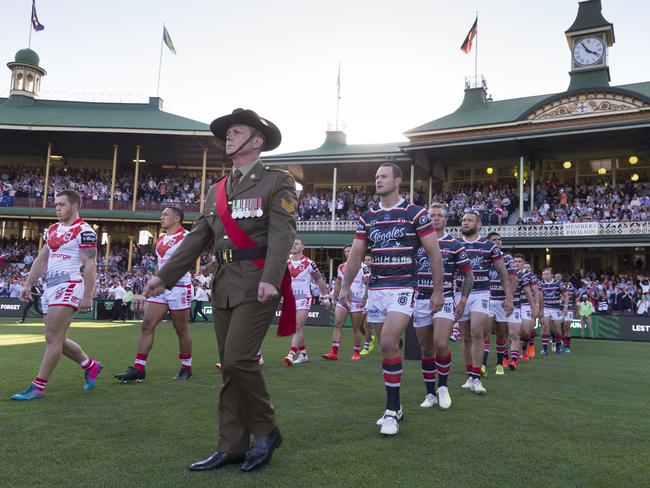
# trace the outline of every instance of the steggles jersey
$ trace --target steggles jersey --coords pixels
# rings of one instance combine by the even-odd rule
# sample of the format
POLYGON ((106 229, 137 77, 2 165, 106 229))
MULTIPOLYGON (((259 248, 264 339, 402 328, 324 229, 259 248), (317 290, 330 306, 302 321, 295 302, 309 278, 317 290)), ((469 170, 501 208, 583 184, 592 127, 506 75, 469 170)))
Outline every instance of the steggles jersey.
POLYGON ((295 261, 291 259, 288 260, 287 264, 292 280, 292 289, 296 300, 302 300, 312 297, 311 284, 315 276, 319 271, 315 262, 304 256, 300 259, 295 261))
MULTIPOLYGON (((162 234, 158 239, 156 245, 157 264, 159 270, 167 263, 185 237, 190 232, 181 226, 175 233, 170 235, 166 233, 162 234)), ((175 286, 183 286, 191 283, 191 276, 188 271, 176 284, 175 286)))
POLYGON ((535 293, 535 289, 538 285, 538 280, 534 274, 529 271, 522 270, 518 272, 519 281, 520 285, 520 291, 519 295, 520 305, 530 305, 527 297, 523 289, 525 286, 529 286, 531 289, 531 293, 535 293))
POLYGON ((433 229, 428 213, 423 207, 408 203, 402 198, 398 204, 390 208, 384 208, 379 204, 375 205, 361 216, 357 226, 355 238, 364 241, 371 248, 371 276, 369 286, 370 290, 402 288, 417 288, 417 271, 416 262, 417 250, 420 246, 420 238, 432 233, 433 229))
MULTIPOLYGON (((490 280, 489 275, 490 267, 496 262, 504 258, 498 246, 490 241, 483 238, 480 238, 472 242, 464 240, 460 242, 464 246, 472 268, 474 276, 473 292, 480 291, 490 291, 490 280)), ((456 281, 457 290, 462 289, 462 284, 464 279, 464 275, 458 275, 456 281)))
POLYGON ((542 279, 540 287, 542 291, 543 297, 544 308, 556 309, 560 309, 562 304, 561 295, 565 289, 563 283, 559 281, 553 280, 550 282, 543 281, 542 279))
MULTIPOLYGON (((457 273, 467 273, 471 268, 467 254, 463 245, 449 234, 447 234, 437 239, 439 246, 443 263, 444 274, 443 279, 443 292, 445 298, 453 298, 453 291, 454 279, 457 273)), ((418 290, 417 299, 426 299, 430 298, 433 292, 432 274, 427 254, 424 248, 420 247, 417 254, 418 270, 418 290)))
MULTIPOLYGON (((363 263, 357 274, 351 283, 350 288, 352 296, 351 301, 354 302, 360 302, 364 297, 368 281, 370 277, 370 268, 363 263)), ((344 278, 346 263, 343 263, 338 266, 337 278, 341 283, 344 278)))
POLYGON ((80 218, 68 226, 59 222, 49 227, 45 235, 45 243, 49 250, 47 269, 47 286, 50 287, 63 282, 81 280, 82 276, 80 270, 82 263, 80 255, 80 249, 97 248, 97 236, 94 230, 80 218))
MULTIPOLYGON (((489 272, 490 284, 490 299, 497 301, 505 301, 505 292, 497 271, 494 265, 491 265, 489 272)), ((518 276, 512 255, 503 253, 503 258, 507 273, 509 277, 518 276)), ((516 298, 517 292, 513 297, 513 305, 516 298)))
POLYGON ((575 309, 575 303, 577 292, 577 291, 573 284, 569 282, 569 283, 565 285, 565 290, 567 291, 568 297, 568 311, 574 311, 575 309))

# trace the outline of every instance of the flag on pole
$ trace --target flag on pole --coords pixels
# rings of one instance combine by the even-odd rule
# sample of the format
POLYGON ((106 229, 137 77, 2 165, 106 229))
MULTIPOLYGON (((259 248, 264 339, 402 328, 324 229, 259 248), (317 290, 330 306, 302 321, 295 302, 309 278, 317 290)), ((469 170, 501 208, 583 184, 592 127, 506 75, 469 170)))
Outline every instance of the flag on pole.
POLYGON ((474 22, 465 39, 462 44, 460 49, 467 54, 471 51, 473 42, 477 34, 477 27, 478 15, 474 22))
POLYGON ((40 31, 45 29, 44 25, 39 22, 37 15, 35 4, 35 0, 32 0, 32 7, 31 20, 33 28, 36 31, 40 31))
POLYGON ((170 36, 165 26, 164 25, 163 36, 163 40, 166 45, 173 54, 176 54, 176 51, 170 36))
POLYGON ((337 99, 341 99, 340 91, 341 89, 341 63, 339 63, 337 79, 337 99))

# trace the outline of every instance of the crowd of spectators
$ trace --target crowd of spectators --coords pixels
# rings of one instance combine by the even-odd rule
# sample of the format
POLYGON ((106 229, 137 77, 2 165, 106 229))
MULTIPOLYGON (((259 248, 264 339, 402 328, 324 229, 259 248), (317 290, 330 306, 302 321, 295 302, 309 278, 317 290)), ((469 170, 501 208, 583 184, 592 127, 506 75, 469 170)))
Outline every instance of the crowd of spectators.
MULTIPOLYGON (((145 167, 139 179, 137 198, 139 203, 178 204, 198 204, 200 199, 201 178, 199 173, 176 172, 172 173, 148 172, 145 167)), ((105 169, 72 168, 55 166, 51 168, 48 190, 48 199, 53 199, 56 192, 66 188, 78 190, 86 201, 110 201, 112 171, 105 169)), ((44 188, 44 169, 26 166, 1 166, 0 171, 0 190, 3 196, 34 200, 35 204, 42 199, 44 188)), ((134 178, 133 173, 117 172, 114 197, 115 201, 132 201, 134 178)), ((215 176, 206 176, 206 188, 215 181, 215 176)))
POLYGON ((629 180, 614 185, 603 179, 591 185, 564 185, 554 176, 543 181, 536 189, 534 199, 534 207, 528 216, 517 223, 530 224, 541 224, 587 222, 637 222, 650 220, 650 188, 644 183, 635 183, 629 180))

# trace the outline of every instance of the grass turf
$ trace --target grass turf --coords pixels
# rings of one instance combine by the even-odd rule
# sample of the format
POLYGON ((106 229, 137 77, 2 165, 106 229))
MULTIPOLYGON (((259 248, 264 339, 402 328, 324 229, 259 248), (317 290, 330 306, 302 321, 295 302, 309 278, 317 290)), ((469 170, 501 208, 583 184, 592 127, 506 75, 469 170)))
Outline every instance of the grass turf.
POLYGON ((650 480, 648 457, 650 382, 646 374, 650 344, 601 341, 573 340, 574 352, 560 356, 539 357, 502 377, 494 377, 492 365, 485 381, 488 394, 481 398, 459 388, 465 379, 458 345, 453 345, 454 360, 449 383, 453 404, 449 411, 419 408, 425 392, 418 362, 405 361, 401 400, 406 414, 396 438, 380 438, 375 421, 384 408, 385 396, 378 351, 356 363, 351 362, 350 330, 345 330, 340 361, 328 363, 319 356, 328 350, 332 329, 312 327, 305 331, 311 362, 288 369, 281 360, 288 348, 288 340, 276 338, 272 328, 264 344, 264 372, 285 441, 267 468, 245 475, 235 465, 203 474, 187 472, 186 464, 209 456, 216 447, 216 401, 220 376, 215 369, 216 347, 212 328, 202 323, 191 326, 194 343, 194 378, 181 384, 169 379, 178 371, 177 342, 169 322, 160 325, 148 364, 146 383, 119 385, 111 377, 132 364, 139 327, 110 327, 100 322, 87 322, 71 329, 70 337, 106 366, 94 391, 84 393, 82 370, 64 357, 50 380, 45 399, 29 402, 11 402, 9 396, 25 387, 36 374, 44 343, 17 344, 20 338, 42 332, 36 321, 22 327, 5 318, 0 323, 0 486, 253 486, 311 487, 318 486, 563 486, 649 486, 650 480))

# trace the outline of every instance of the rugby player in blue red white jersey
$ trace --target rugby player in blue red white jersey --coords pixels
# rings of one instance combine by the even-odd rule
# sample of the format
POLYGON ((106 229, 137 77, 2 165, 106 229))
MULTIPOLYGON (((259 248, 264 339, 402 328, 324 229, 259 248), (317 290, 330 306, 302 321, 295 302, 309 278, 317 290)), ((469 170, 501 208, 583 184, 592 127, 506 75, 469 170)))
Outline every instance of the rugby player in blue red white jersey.
POLYGON ((562 332, 561 328, 562 316, 562 306, 566 296, 566 292, 563 282, 554 279, 552 268, 546 268, 542 274, 542 281, 540 286, 543 296, 543 303, 544 315, 542 319, 542 344, 543 346, 542 355, 547 357, 550 338, 550 333, 554 334, 556 353, 561 355, 562 349, 562 332))
MULTIPOLYGON (((352 294, 352 301, 349 305, 349 308, 345 307, 338 299, 345 270, 346 263, 344 262, 338 266, 337 275, 332 296, 333 303, 336 303, 335 314, 335 326, 332 335, 332 339, 331 350, 327 353, 322 354, 323 358, 330 360, 337 360, 344 321, 349 312, 351 318, 353 337, 353 354, 351 360, 356 361, 360 360, 361 344, 361 329, 363 318, 363 312, 367 299, 367 287, 370 274, 370 268, 363 264, 357 275, 354 279, 351 286, 352 294)), ((344 254, 347 261, 352 245, 346 245, 344 249, 344 254)))
POLYGON ((522 323, 521 330, 522 359, 525 363, 530 357, 534 358, 534 346, 530 352, 530 343, 534 329, 534 318, 539 315, 536 291, 538 287, 538 280, 533 273, 526 269, 525 264, 525 256, 521 254, 514 254, 514 261, 522 287, 528 286, 530 293, 526 292, 524 287, 524 292, 520 297, 520 303, 522 323))
MULTIPOLYGON (((504 252, 503 258, 513 291, 513 312, 506 317, 503 305, 505 297, 505 292, 495 267, 491 266, 489 274, 490 278, 490 317, 487 323, 485 347, 483 359, 483 364, 481 368, 482 375, 487 375, 487 362, 490 344, 490 336, 494 324, 497 359, 495 370, 495 375, 504 375, 504 359, 508 360, 508 338, 513 328, 521 329, 521 317, 519 307, 514 304, 518 299, 515 291, 518 286, 518 274, 511 255, 504 252)), ((489 240, 501 249, 502 243, 500 234, 496 232, 491 232, 486 236, 489 240)), ((515 334, 519 337, 519 330, 515 334)))
MULTIPOLYGON (((513 311, 513 292, 504 262, 502 253, 498 246, 479 235, 481 225, 480 216, 476 213, 469 212, 464 214, 461 223, 461 231, 464 237, 461 242, 464 246, 473 269, 474 277, 473 289, 468 298, 464 298, 458 294, 456 302, 465 304, 463 313, 459 320, 463 339, 463 344, 462 348, 468 375, 467 381, 461 386, 480 395, 485 394, 486 390, 480 381, 480 375, 484 346, 486 323, 489 319, 490 301, 490 286, 489 273, 490 267, 494 265, 505 291, 505 295, 503 307, 507 318, 513 311)), ((463 274, 457 278, 457 289, 462 289, 463 274)))
POLYGON ((430 207, 429 212, 433 227, 436 233, 444 267, 444 305, 442 310, 432 315, 429 302, 433 288, 431 271, 426 251, 421 246, 418 250, 418 289, 413 323, 422 353, 421 363, 423 377, 427 392, 424 400, 420 406, 424 408, 430 408, 437 404, 443 409, 448 409, 451 405, 451 398, 448 391, 447 381, 451 365, 451 353, 448 346, 449 338, 453 324, 463 312, 463 304, 455 308, 453 292, 455 276, 459 273, 464 275, 461 296, 467 299, 471 291, 473 283, 473 272, 463 245, 449 234, 445 232, 446 214, 443 204, 435 203, 430 207), (436 398, 436 376, 439 384, 436 398))
MULTIPOLYGON (((169 312, 179 343, 179 349, 180 371, 171 379, 184 381, 190 379, 192 375, 192 341, 188 326, 188 320, 193 292, 190 273, 186 272, 181 278, 170 290, 166 290, 159 295, 148 298, 144 308, 144 315, 134 363, 124 372, 113 376, 119 383, 138 383, 144 381, 146 374, 146 367, 149 355, 153 346, 156 328, 169 312)), ((157 260, 157 270, 161 269, 171 258, 189 232, 183 226, 184 213, 180 208, 171 206, 166 208, 161 212, 160 221, 162 233, 158 238, 155 249, 157 260)))
POLYGON ((87 312, 92 309, 92 295, 94 291, 96 278, 97 237, 93 228, 80 218, 81 196, 74 190, 64 190, 56 193, 54 202, 57 218, 59 222, 49 227, 45 236, 45 244, 33 264, 27 279, 20 292, 19 299, 25 302, 30 300, 32 287, 41 276, 46 275, 46 287, 42 296, 42 308, 45 321, 45 350, 37 376, 26 389, 12 396, 12 400, 32 400, 43 397, 50 376, 54 370, 62 354, 80 365, 84 372, 85 379, 84 390, 90 390, 95 386, 96 380, 103 367, 101 363, 93 360, 79 345, 66 336, 76 310, 87 312))
POLYGON ((577 295, 577 291, 573 284, 570 282, 568 274, 562 275, 558 273, 555 278, 563 282, 566 292, 562 317, 562 339, 564 351, 570 354, 571 350, 571 325, 573 321, 577 295))
POLYGON ((434 288, 430 301, 431 312, 435 313, 443 308, 443 270, 440 249, 427 212, 423 207, 408 203, 398 195, 402 176, 401 169, 396 164, 384 163, 377 170, 375 180, 376 192, 381 201, 369 209, 360 217, 353 246, 346 263, 346 268, 339 298, 344 306, 352 301, 351 284, 359 271, 366 248, 370 247, 372 257, 367 306, 368 322, 375 324, 383 356, 382 361, 387 397, 385 412, 377 422, 381 435, 396 435, 399 431, 399 421, 402 415, 400 401, 400 388, 402 369, 402 362, 399 352, 399 341, 409 322, 414 310, 415 292, 417 285, 416 254, 420 246, 425 248, 431 266, 434 288))

